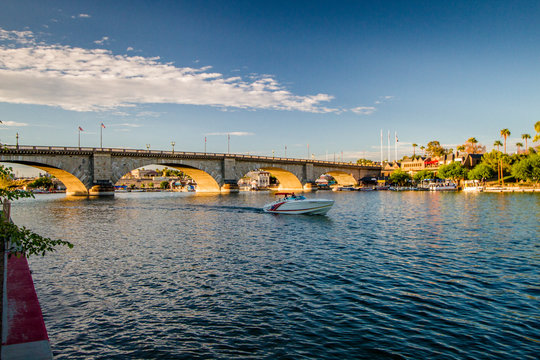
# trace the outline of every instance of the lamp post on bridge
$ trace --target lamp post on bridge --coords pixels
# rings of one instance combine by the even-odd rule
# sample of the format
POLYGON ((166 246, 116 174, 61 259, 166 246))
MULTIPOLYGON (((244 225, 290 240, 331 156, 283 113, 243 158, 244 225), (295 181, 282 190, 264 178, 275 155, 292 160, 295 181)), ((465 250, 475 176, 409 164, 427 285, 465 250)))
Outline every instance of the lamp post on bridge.
POLYGON ((284 154, 285 156, 283 157, 287 158, 287 145, 285 145, 284 150, 285 148, 284 154))
POLYGON ((16 147, 18 150, 19 146, 19 135, 17 131, 16 136, 16 147))
POLYGON ((150 144, 146 144, 147 151, 149 152, 150 150, 150 144))
POLYGON ((171 141, 172 151, 173 156, 174 154, 174 150, 175 142, 173 141, 171 141))

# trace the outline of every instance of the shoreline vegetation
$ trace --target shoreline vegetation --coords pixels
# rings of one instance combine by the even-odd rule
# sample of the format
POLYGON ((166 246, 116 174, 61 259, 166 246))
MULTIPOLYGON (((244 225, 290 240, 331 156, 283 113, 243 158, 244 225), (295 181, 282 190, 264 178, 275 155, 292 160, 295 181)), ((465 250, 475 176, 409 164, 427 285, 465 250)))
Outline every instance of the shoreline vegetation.
MULTIPOLYGON (((417 155, 415 151, 419 144, 413 144, 413 157, 406 156, 392 165, 386 164, 389 171, 389 182, 396 186, 416 185, 424 181, 438 179, 451 181, 460 187, 467 180, 475 180, 490 191, 510 191, 536 189, 540 186, 540 145, 535 146, 529 146, 528 140, 532 138, 533 143, 540 142, 540 120, 534 124, 535 135, 533 139, 530 134, 522 134, 521 137, 525 143, 516 143, 517 152, 513 154, 507 154, 507 140, 511 133, 509 129, 500 129, 500 135, 504 141, 496 140, 493 145, 498 148, 486 153, 486 146, 479 143, 474 137, 468 138, 464 144, 457 146, 456 151, 442 147, 438 141, 430 141, 426 147, 422 146, 419 148, 424 152, 423 156, 417 155), (411 170, 405 172, 404 167, 411 170), (503 151, 499 150, 503 145, 503 151)), ((365 163, 365 159, 359 159, 357 163, 365 163)))

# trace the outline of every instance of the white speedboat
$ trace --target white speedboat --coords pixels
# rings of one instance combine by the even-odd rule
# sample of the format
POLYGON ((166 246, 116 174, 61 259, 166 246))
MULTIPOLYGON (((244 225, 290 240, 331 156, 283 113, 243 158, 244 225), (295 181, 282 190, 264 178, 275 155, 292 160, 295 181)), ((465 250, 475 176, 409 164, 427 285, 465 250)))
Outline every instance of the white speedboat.
POLYGON ((308 199, 303 196, 298 196, 293 193, 276 193, 276 195, 283 195, 284 197, 277 200, 264 206, 263 209, 266 212, 280 214, 299 214, 320 215, 324 215, 330 210, 334 203, 334 200, 320 199, 308 199))

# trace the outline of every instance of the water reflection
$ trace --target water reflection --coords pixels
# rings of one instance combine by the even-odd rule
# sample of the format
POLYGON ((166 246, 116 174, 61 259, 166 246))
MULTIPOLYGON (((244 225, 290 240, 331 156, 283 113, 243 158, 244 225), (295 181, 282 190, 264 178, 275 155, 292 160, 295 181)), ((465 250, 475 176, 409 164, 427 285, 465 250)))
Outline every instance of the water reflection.
POLYGON ((538 281, 539 196, 532 194, 481 194, 475 197, 457 193, 440 194, 375 192, 346 194, 325 192, 306 196, 334 198, 337 202, 327 216, 276 216, 259 210, 273 198, 270 194, 196 195, 179 193, 121 193, 114 199, 67 199, 61 196, 44 196, 14 203, 14 221, 47 236, 70 240, 76 246, 44 257, 30 259, 55 358, 281 358, 316 357, 321 358, 501 358, 535 358, 538 348, 534 319, 540 319, 538 281))

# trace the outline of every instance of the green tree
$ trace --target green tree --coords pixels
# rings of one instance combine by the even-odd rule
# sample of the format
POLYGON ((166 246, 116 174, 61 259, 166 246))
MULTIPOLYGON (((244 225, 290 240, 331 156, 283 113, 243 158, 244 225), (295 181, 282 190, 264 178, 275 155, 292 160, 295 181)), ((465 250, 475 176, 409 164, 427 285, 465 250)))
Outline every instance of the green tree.
POLYGON ((467 169, 462 166, 459 162, 455 161, 447 165, 443 165, 439 167, 437 174, 439 178, 444 179, 451 179, 456 183, 460 180, 466 178, 467 174, 467 169))
POLYGON ((162 181, 160 184, 160 188, 163 189, 167 189, 171 186, 170 185, 168 181, 162 181))
POLYGON ((500 146, 504 145, 503 144, 500 140, 496 140, 493 145, 497 147, 497 151, 500 151, 500 146))
POLYGON ((506 128, 500 131, 501 136, 504 138, 504 151, 505 155, 507 153, 506 148, 506 144, 508 136, 512 135, 511 134, 510 130, 506 128))
POLYGON ((432 141, 427 144, 426 152, 432 157, 445 156, 443 155, 447 154, 447 150, 442 147, 439 142, 440 141, 432 141))
POLYGON ((360 158, 355 162, 359 165, 371 165, 375 163, 372 160, 360 158))
MULTIPOLYGON (((0 217, 0 238, 3 244, 9 244, 6 248, 10 256, 12 255, 29 257, 32 255, 40 255, 44 256, 47 252, 51 252, 55 251, 55 246, 62 245, 72 248, 74 246, 70 242, 62 240, 53 240, 39 235, 24 227, 20 227, 11 222, 3 212, 0 217)), ((6 204, 10 201, 22 198, 34 198, 33 194, 26 191, 15 190, 10 184, 0 187, 0 196, 2 204, 6 204)), ((12 168, 7 168, 0 164, 0 178, 6 180, 13 179, 12 168)))
POLYGON ((45 176, 41 176, 36 179, 30 183, 29 182, 28 187, 33 188, 41 188, 48 189, 52 187, 53 183, 50 177, 45 176))
POLYGON ((418 144, 414 143, 412 144, 413 150, 413 158, 415 158, 415 148, 418 147, 418 144))
POLYGON ((520 148, 524 146, 523 145, 521 142, 517 142, 516 144, 517 150, 517 154, 521 153, 520 152, 520 148))
POLYGON ((511 173, 516 179, 523 180, 528 180, 533 181, 537 183, 540 181, 540 155, 536 154, 533 154, 517 162, 512 166, 511 173))
POLYGON ((424 169, 414 174, 413 179, 416 183, 419 183, 424 180, 429 179, 433 179, 436 177, 434 173, 432 171, 424 169))
POLYGON ((407 184, 411 179, 411 176, 407 173, 399 169, 397 169, 391 174, 389 178, 390 182, 399 186, 403 186, 407 184))
POLYGON ((468 172, 468 178, 471 180, 479 180, 483 181, 487 179, 489 179, 495 176, 495 171, 488 165, 484 163, 479 163, 481 164, 476 165, 473 169, 468 172))
POLYGON ((421 151, 422 150, 424 156, 425 154, 425 146, 421 145, 423 146, 420 146, 421 151))

